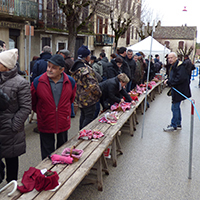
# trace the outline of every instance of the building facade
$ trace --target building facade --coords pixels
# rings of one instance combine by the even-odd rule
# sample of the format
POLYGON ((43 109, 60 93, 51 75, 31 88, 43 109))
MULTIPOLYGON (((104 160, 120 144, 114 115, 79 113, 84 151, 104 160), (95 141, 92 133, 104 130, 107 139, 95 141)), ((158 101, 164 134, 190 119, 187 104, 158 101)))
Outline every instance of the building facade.
POLYGON ((37 19, 38 15, 38 3, 34 1, 20 0, 2 0, 4 1, 0 1, 0 40, 2 40, 6 43, 7 49, 18 48, 19 52, 19 56, 18 60, 21 64, 23 69, 24 68, 25 62, 25 55, 27 54, 25 46, 26 41, 25 30, 25 25, 30 24, 35 20, 37 19))
POLYGON ((190 53, 190 58, 193 60, 195 56, 195 50, 197 38, 197 27, 195 26, 186 26, 188 25, 180 26, 161 26, 161 25, 159 22, 158 25, 156 29, 154 34, 154 38, 162 44, 164 45, 172 51, 177 53, 179 57, 179 52, 181 51, 183 55, 185 51, 187 55, 188 50, 191 48, 193 48, 193 50, 191 54, 190 53))
MULTIPOLYGON (((52 48, 52 53, 55 54, 59 49, 68 49, 68 30, 65 15, 59 7, 57 0, 4 0, 0 2, 0 40, 4 40, 8 49, 15 48, 19 48, 19 62, 22 70, 27 69, 31 60, 32 60, 33 56, 39 56, 44 46, 47 45, 52 48), (28 35, 25 25, 31 25, 34 30, 32 36, 28 35)), ((118 46, 128 46, 138 42, 138 39, 136 31, 137 25, 139 22, 141 10, 141 0, 104 0, 98 3, 95 14, 90 21, 92 25, 86 30, 81 31, 76 38, 75 59, 78 57, 76 53, 79 47, 83 44, 88 46, 92 54, 98 57, 103 48, 108 58, 113 51, 114 33, 111 28, 110 23, 110 10, 113 5, 116 14, 122 9, 124 16, 133 15, 132 11, 134 8, 134 13, 135 19, 128 30, 119 40, 118 46)), ((91 8, 88 6, 83 9, 81 16, 83 18, 87 17, 91 8)))

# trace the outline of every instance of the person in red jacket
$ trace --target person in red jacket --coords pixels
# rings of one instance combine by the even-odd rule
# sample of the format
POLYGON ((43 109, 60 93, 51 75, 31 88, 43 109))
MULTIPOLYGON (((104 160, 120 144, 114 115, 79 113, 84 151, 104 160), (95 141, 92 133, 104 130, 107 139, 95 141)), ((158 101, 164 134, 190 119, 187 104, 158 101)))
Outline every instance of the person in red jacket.
POLYGON ((55 139, 54 134, 58 135, 57 136, 57 144, 56 149, 63 145, 68 139, 68 129, 70 128, 71 120, 71 105, 75 99, 76 89, 76 85, 75 80, 64 72, 65 63, 64 58, 60 55, 57 54, 48 59, 47 72, 36 78, 34 80, 31 86, 32 100, 32 107, 33 111, 37 113, 38 127, 40 134, 41 151, 42 159, 44 159, 54 151, 55 151, 55 139))

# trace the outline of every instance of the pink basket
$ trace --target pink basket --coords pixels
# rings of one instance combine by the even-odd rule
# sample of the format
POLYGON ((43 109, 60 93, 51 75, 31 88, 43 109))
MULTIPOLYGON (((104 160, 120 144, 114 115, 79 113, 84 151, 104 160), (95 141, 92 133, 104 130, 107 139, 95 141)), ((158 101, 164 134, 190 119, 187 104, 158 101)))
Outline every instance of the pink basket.
POLYGON ((62 153, 61 155, 64 156, 70 156, 74 158, 80 159, 81 155, 82 157, 83 151, 83 150, 74 149, 74 147, 70 148, 65 148, 62 153), (77 153, 79 155, 74 154, 73 152, 77 153))

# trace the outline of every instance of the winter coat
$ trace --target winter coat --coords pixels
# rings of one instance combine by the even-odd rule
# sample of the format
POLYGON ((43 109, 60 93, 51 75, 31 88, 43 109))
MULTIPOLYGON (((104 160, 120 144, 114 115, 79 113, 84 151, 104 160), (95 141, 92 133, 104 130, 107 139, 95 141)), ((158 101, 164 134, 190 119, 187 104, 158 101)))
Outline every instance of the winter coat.
POLYGON ((123 61, 121 68, 123 74, 124 73, 129 77, 127 78, 131 79, 131 75, 130 68, 128 64, 125 60, 125 57, 124 57, 120 55, 118 56, 121 57, 123 61))
POLYGON ((134 78, 134 76, 136 68, 136 63, 134 59, 133 58, 129 59, 127 56, 126 59, 125 59, 129 66, 130 70, 130 79, 133 80, 134 78))
POLYGON ((7 95, 8 94, 4 93, 0 88, 0 111, 4 111, 9 107, 9 103, 10 99, 7 95))
POLYGON ((70 71, 71 75, 75 80, 77 84, 76 98, 75 99, 76 102, 80 108, 88 107, 93 105, 97 102, 99 101, 101 95, 101 91, 99 87, 97 78, 95 73, 93 70, 86 61, 79 59, 77 60, 76 60, 70 71))
POLYGON ((31 96, 29 83, 22 77, 18 73, 17 67, 14 67, 12 70, 0 73, 0 89, 2 89, 4 93, 6 93, 10 99, 9 106, 5 111, 0 111, 0 136, 1 150, 1 154, 3 158, 12 158, 20 155, 24 153, 26 148, 25 140, 24 123, 28 116, 31 111, 31 96))
POLYGON ((107 69, 107 79, 109 79, 115 77, 119 74, 123 72, 122 71, 121 67, 119 68, 116 63, 115 59, 111 60, 110 64, 107 69))
POLYGON ((186 59, 185 61, 184 59, 184 65, 185 63, 186 70, 189 76, 191 77, 191 74, 192 70, 196 69, 195 68, 194 63, 193 65, 190 59, 186 59))
POLYGON ((65 60, 65 68, 64 72, 68 75, 70 75, 70 72, 69 72, 74 63, 74 61, 70 58, 72 57, 66 57, 65 60))
POLYGON ((102 63, 103 69, 103 77, 106 78, 107 78, 107 72, 109 64, 108 58, 107 57, 103 57, 100 61, 102 63))
POLYGON ((141 64, 138 60, 136 63, 136 67, 133 80, 132 79, 133 83, 138 84, 142 83, 141 82, 141 64))
POLYGON ((58 106, 56 107, 49 79, 46 72, 40 76, 36 78, 33 82, 31 86, 32 100, 32 107, 33 111, 37 113, 38 128, 40 132, 49 133, 58 133, 63 132, 69 129, 71 121, 70 122, 71 110, 71 105, 74 101, 76 92, 76 86, 75 82, 73 78, 64 73, 63 74, 63 83, 62 92, 59 101, 58 106))
POLYGON ((131 102, 132 100, 130 96, 122 86, 121 91, 119 87, 120 82, 118 78, 119 77, 113 77, 115 78, 108 79, 105 81, 100 83, 99 85, 102 91, 102 96, 100 101, 103 107, 104 108, 108 108, 115 103, 119 103, 121 101, 122 97, 125 97, 127 102, 131 102))
POLYGON ((38 76, 46 72, 47 68, 47 63, 48 59, 49 59, 53 56, 49 53, 45 52, 46 53, 42 53, 41 52, 40 57, 34 65, 33 67, 33 71, 31 79, 31 82, 38 76))
MULTIPOLYGON (((189 77, 186 70, 184 63, 181 63, 183 62, 177 60, 174 65, 171 66, 169 75, 167 83, 170 87, 174 87, 177 90, 183 94, 187 97, 189 98, 191 97, 191 93, 189 83, 189 77)), ((174 103, 179 102, 185 99, 185 97, 184 97, 174 90, 172 88, 171 92, 172 98, 172 102, 174 103)))
POLYGON ((103 67, 101 62, 99 60, 98 62, 94 62, 92 66, 93 70, 98 73, 102 78, 103 74, 103 67))
POLYGON ((162 67, 162 62, 159 61, 155 63, 154 64, 155 73, 159 73, 162 67))

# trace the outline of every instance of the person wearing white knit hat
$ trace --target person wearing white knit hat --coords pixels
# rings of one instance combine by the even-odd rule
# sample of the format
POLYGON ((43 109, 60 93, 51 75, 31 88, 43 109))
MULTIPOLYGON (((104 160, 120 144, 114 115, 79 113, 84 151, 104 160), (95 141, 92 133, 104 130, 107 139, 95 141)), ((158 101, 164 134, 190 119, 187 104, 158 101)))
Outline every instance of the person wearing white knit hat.
MULTIPOLYGON (((26 152, 26 147, 25 140, 24 123, 28 116, 31 111, 31 97, 30 86, 27 80, 22 77, 18 74, 18 70, 16 65, 18 53, 18 49, 8 50, 0 53, 0 89, 4 93, 9 97, 9 107, 5 110, 0 112, 0 164, 2 158, 5 158, 6 170, 6 181, 9 182, 13 180, 17 180, 18 176, 18 157, 26 152)), ((0 174, 4 174, 2 168, 0 168, 0 174)))
POLYGON ((0 71, 1 69, 5 71, 9 71, 9 70, 14 68, 16 64, 18 55, 18 49, 12 49, 10 50, 5 51, 1 53, 0 54, 0 71), (3 68, 7 68, 5 69, 3 69, 3 68))

